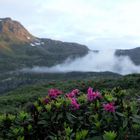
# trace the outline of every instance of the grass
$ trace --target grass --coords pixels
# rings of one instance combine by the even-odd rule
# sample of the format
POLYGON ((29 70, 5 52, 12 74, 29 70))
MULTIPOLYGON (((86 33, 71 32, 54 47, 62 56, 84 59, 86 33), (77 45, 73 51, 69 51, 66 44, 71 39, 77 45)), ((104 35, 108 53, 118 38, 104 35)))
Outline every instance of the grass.
POLYGON ((93 88, 101 91, 104 90, 108 90, 108 91, 115 87, 119 87, 127 91, 128 97, 129 98, 133 99, 134 98, 138 95, 140 95, 140 86, 139 88, 140 82, 140 75, 128 75, 117 79, 115 79, 89 80, 62 80, 50 82, 47 82, 39 84, 30 85, 18 88, 17 89, 6 93, 0 96, 0 109, 1 107, 0 113, 4 113, 8 112, 12 113, 17 112, 22 109, 24 109, 32 102, 33 102, 40 97, 43 97, 47 95, 49 89, 52 88, 56 88, 60 89, 65 92, 68 92, 75 88, 77 88, 82 91, 85 92, 86 92, 88 87, 95 87, 93 88))

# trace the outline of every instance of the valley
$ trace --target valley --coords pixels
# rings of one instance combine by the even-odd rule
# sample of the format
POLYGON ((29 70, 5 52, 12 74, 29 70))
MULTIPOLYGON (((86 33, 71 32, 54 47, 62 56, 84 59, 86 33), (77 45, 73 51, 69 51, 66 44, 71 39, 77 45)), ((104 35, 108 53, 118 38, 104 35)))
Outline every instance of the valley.
POLYGON ((139 111, 140 103, 140 47, 132 49, 119 49, 113 50, 113 54, 110 50, 104 52, 100 50, 91 50, 86 45, 70 42, 66 42, 44 38, 34 37, 21 23, 10 18, 1 18, 0 21, 0 139, 13 140, 17 139, 18 140, 60 140, 64 139, 71 140, 75 139, 78 140, 128 140, 127 137, 131 140, 135 140, 140 138, 140 109, 139 111))

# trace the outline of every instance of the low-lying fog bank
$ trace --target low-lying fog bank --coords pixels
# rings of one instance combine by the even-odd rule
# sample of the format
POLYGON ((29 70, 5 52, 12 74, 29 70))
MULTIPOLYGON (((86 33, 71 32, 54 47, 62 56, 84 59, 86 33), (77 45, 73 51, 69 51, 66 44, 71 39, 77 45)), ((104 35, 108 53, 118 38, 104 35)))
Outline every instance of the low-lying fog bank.
POLYGON ((60 64, 50 67, 43 66, 43 67, 36 66, 32 68, 25 68, 21 71, 28 72, 45 73, 45 72, 49 73, 62 72, 81 71, 82 72, 97 72, 110 71, 116 73, 123 74, 140 73, 140 66, 136 66, 131 60, 128 56, 115 56, 115 50, 102 50, 98 52, 91 51, 85 56, 84 57, 75 59, 76 60, 67 59, 64 63, 60 64))

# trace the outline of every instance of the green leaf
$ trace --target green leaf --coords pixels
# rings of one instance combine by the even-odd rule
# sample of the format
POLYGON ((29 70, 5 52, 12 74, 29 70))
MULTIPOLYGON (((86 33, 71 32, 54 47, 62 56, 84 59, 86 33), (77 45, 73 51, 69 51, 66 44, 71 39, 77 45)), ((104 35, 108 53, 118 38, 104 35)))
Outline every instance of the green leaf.
POLYGON ((105 131, 105 135, 104 133, 103 138, 105 140, 116 140, 114 139, 118 136, 117 135, 114 131, 105 131))
POLYGON ((125 117, 126 116, 122 113, 118 112, 116 112, 117 115, 121 117, 125 117))

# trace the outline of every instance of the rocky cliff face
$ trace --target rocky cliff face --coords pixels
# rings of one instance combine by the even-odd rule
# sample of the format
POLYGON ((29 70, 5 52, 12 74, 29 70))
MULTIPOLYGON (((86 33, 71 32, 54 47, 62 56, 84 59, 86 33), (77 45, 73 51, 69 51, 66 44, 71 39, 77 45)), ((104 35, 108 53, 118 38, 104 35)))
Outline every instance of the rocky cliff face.
POLYGON ((11 43, 18 42, 31 42, 36 38, 28 32, 19 22, 15 21, 10 18, 0 18, 0 40, 4 42, 4 41, 7 42, 11 43))

